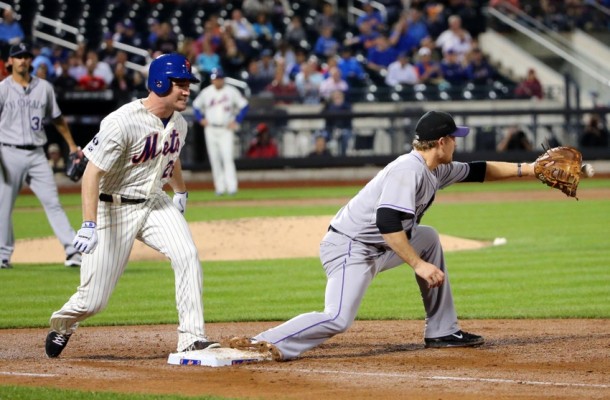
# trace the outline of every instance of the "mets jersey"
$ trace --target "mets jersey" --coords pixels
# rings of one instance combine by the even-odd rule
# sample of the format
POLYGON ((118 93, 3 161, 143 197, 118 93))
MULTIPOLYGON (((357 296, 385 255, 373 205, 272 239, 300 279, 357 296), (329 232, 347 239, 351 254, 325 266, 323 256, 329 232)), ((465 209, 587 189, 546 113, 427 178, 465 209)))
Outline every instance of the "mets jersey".
POLYGON ((206 87, 195 99, 192 104, 193 108, 200 110, 205 116, 205 118, 211 126, 220 127, 225 127, 234 120, 236 114, 246 106, 248 102, 235 87, 226 84, 219 90, 213 85, 206 87))
POLYGON ((106 172, 100 182, 100 193, 116 194, 135 199, 148 198, 151 193, 161 193, 164 185, 171 177, 174 165, 178 158, 187 133, 187 122, 179 112, 174 112, 165 127, 161 119, 148 111, 139 99, 125 105, 107 116, 101 123, 99 132, 84 149, 85 154, 93 164, 106 172))

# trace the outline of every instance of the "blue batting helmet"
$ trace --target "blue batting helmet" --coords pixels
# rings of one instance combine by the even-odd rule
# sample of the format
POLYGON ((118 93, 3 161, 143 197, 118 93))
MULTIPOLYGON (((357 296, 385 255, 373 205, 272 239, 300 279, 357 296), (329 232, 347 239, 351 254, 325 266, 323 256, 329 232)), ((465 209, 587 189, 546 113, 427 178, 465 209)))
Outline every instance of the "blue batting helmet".
POLYGON ((154 59, 150 65, 148 77, 148 89, 160 96, 165 94, 171 89, 171 79, 181 79, 196 83, 201 82, 191 73, 191 65, 187 58, 180 54, 174 53, 161 55, 154 59))

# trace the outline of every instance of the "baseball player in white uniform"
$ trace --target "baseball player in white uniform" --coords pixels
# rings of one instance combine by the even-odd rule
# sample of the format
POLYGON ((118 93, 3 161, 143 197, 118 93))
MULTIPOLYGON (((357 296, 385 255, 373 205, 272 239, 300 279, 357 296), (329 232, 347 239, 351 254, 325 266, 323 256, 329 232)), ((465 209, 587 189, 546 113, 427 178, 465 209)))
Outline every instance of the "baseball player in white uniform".
POLYGON ((378 173, 331 221, 328 231, 320 244, 320 257, 327 276, 324 311, 303 314, 251 338, 232 338, 230 344, 234 348, 270 351, 275 360, 289 360, 318 345, 335 335, 346 331, 354 321, 362 299, 370 283, 377 274, 406 263, 414 270, 421 293, 426 315, 424 342, 426 348, 470 347, 483 345, 483 337, 460 330, 438 232, 430 226, 420 225, 424 213, 433 202, 437 191, 457 182, 479 182, 525 176, 534 176, 533 164, 518 164, 502 162, 452 162, 457 138, 467 136, 469 128, 457 125, 449 114, 438 111, 429 111, 416 124, 416 137, 413 143, 414 150, 399 157, 378 173))
POLYGON ((187 123, 180 111, 186 109, 190 82, 200 82, 192 75, 190 63, 181 54, 164 54, 153 60, 149 68, 148 84, 150 92, 148 97, 130 102, 109 115, 102 121, 99 132, 85 148, 84 153, 89 159, 82 181, 83 223, 74 240, 75 247, 84 253, 81 271, 81 283, 76 292, 60 310, 53 313, 50 320, 51 329, 47 336, 45 349, 48 357, 58 357, 80 322, 104 309, 120 277, 124 271, 134 242, 137 239, 167 256, 175 273, 175 290, 179 321, 177 350, 187 351, 218 347, 218 343, 209 341, 205 335, 202 296, 202 271, 197 250, 187 223, 183 216, 186 207, 187 193, 181 170, 179 155, 187 135, 187 123), (167 182, 175 193, 172 200, 162 189, 167 182))
POLYGON ((2 174, 5 178, 0 180, 0 268, 7 269, 12 267, 10 260, 14 249, 15 241, 12 222, 12 213, 15 201, 24 183, 28 184, 43 206, 52 229, 62 245, 66 254, 65 266, 81 266, 81 255, 71 243, 75 233, 60 203, 56 184, 43 147, 47 141, 43 123, 48 116, 68 145, 71 153, 80 151, 74 141, 69 128, 58 106, 52 85, 48 82, 31 75, 33 55, 27 44, 22 43, 9 48, 8 68, 11 74, 0 83, 0 154, 2 174))
POLYGON ((223 71, 219 69, 213 69, 210 75, 212 83, 199 94, 193 102, 193 107, 196 120, 204 127, 206 145, 216 194, 220 196, 225 194, 232 195, 236 194, 238 189, 238 183, 234 158, 234 146, 235 132, 244 119, 248 109, 248 102, 235 87, 225 84, 223 71))

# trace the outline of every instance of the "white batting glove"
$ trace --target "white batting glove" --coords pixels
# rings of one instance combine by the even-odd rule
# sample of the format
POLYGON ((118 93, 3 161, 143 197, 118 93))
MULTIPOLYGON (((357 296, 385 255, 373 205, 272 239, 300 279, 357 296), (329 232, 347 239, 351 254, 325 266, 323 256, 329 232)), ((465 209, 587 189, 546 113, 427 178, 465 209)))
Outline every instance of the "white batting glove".
POLYGON ((186 209, 186 205, 188 196, 188 192, 184 191, 186 192, 176 192, 173 197, 173 202, 174 204, 183 215, 186 209))
POLYGON ((81 227, 78 231, 73 241, 73 245, 79 252, 89 254, 93 252, 97 245, 98 241, 96 230, 96 223, 92 221, 84 221, 81 227))

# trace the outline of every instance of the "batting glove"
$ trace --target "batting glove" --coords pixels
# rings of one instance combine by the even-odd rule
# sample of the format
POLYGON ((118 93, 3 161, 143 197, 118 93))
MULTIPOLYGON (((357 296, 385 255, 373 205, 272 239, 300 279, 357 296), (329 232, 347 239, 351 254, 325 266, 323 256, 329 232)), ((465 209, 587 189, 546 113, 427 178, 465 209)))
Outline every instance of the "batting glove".
POLYGON ((92 221, 84 221, 81 227, 78 231, 73 241, 73 245, 79 252, 89 254, 93 252, 97 245, 98 241, 96 230, 96 223, 92 221))
POLYGON ((183 215, 186 209, 186 205, 188 196, 188 192, 184 191, 186 192, 176 192, 173 197, 173 202, 174 204, 183 215))

